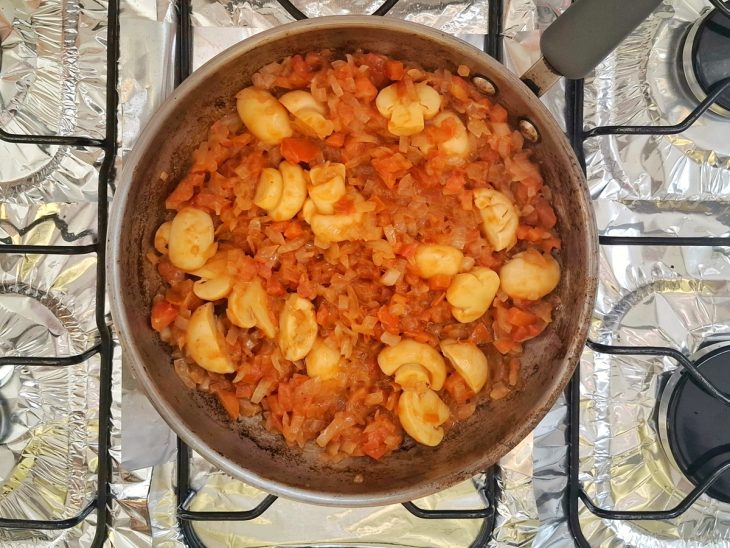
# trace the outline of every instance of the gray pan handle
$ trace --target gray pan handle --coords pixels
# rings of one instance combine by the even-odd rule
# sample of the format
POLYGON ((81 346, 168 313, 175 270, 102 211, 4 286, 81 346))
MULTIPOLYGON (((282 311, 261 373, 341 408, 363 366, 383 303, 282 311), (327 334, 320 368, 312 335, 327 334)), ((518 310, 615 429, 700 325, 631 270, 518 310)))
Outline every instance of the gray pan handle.
POLYGON ((551 25, 544 32, 541 39, 541 47, 543 58, 523 76, 523 80, 539 94, 547 89, 554 80, 562 76, 572 79, 581 79, 587 75, 661 4, 663 0, 577 0, 551 25), (552 78, 545 75, 545 71, 552 72, 552 78))

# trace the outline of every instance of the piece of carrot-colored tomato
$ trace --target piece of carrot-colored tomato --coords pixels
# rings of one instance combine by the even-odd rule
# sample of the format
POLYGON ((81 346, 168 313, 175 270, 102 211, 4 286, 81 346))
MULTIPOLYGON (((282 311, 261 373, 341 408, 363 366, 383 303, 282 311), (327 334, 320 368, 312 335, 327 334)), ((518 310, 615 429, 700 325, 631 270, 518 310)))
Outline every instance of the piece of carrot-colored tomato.
POLYGON ((174 321, 178 313, 178 307, 174 305, 165 299, 162 299, 153 305, 151 315, 151 325, 156 331, 160 332, 174 321))
POLYGON ((282 140, 280 147, 281 153, 284 158, 290 162, 297 164, 301 162, 309 163, 316 157, 319 152, 319 147, 311 141, 303 138, 290 137, 282 140))

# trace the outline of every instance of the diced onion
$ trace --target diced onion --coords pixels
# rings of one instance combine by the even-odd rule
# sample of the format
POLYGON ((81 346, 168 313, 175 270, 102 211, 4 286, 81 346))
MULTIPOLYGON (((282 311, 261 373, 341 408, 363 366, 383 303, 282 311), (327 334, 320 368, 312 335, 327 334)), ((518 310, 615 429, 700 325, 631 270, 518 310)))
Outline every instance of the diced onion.
POLYGON ((473 268, 475 264, 475 259, 472 257, 465 255, 462 261, 460 270, 464 272, 467 272, 473 268))
POLYGON ((380 338, 381 342, 389 346, 394 346, 401 341, 401 336, 388 332, 389 331, 384 331, 380 338))
POLYGON ((395 228, 391 225, 388 225, 382 229, 386 238, 391 245, 395 245, 397 243, 396 232, 395 228))
POLYGON ((380 280, 382 284, 388 286, 392 286, 396 284, 402 273, 395 269, 389 268, 382 276, 380 280))
POLYGON ((271 377, 265 377, 260 380, 255 389, 250 399, 252 403, 259 403, 268 395, 269 391, 273 386, 275 382, 271 377))

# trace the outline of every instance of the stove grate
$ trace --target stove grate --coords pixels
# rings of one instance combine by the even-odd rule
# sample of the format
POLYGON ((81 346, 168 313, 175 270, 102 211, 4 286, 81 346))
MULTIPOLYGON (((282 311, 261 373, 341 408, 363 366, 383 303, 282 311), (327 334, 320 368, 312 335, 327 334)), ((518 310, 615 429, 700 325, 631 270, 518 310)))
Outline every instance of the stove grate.
POLYGON ((95 320, 100 342, 82 353, 66 357, 38 356, 0 356, 0 365, 63 367, 82 363, 98 354, 100 361, 98 452, 97 482, 95 496, 72 518, 57 520, 34 520, 4 517, 0 519, 0 528, 27 530, 60 530, 69 529, 83 522, 91 513, 96 512, 95 534, 89 546, 93 548, 101 547, 105 543, 111 519, 110 504, 111 498, 112 460, 110 456, 113 340, 111 329, 106 316, 106 278, 105 265, 106 233, 109 209, 109 190, 114 178, 118 131, 117 112, 119 100, 117 91, 119 46, 119 0, 109 0, 107 11, 108 24, 106 50, 107 79, 106 90, 105 134, 103 139, 84 137, 52 135, 23 135, 10 133, 0 129, 0 140, 12 143, 44 145, 61 145, 102 149, 104 157, 99 169, 97 214, 98 238, 93 244, 73 246, 39 245, 0 245, 0 255, 20 254, 35 255, 71 255, 96 254, 95 320))
MULTIPOLYGON (((726 473, 730 472, 730 458, 716 466, 704 479, 673 508, 667 510, 627 511, 611 510, 597 506, 585 491, 579 478, 580 425, 581 421, 580 370, 579 366, 567 389, 568 411, 568 525, 574 540, 581 548, 590 546, 583 533, 579 517, 579 501, 594 515, 606 520, 659 520, 674 519, 686 512, 696 500, 726 473)), ((585 131, 583 125, 584 81, 568 81, 566 87, 566 123, 569 139, 585 172, 584 142, 592 137, 608 135, 673 135, 685 131, 713 106, 714 102, 730 89, 730 76, 715 84, 706 98, 679 123, 671 126, 601 126, 585 131)), ((695 363, 676 349, 667 347, 654 347, 606 345, 588 339, 587 347, 596 353, 614 355, 645 355, 670 357, 690 376, 691 380, 709 394, 726 404, 730 415, 730 395, 721 391, 698 370, 695 363)), ((598 242, 604 246, 672 246, 695 247, 730 247, 730 237, 645 237, 639 236, 623 237, 601 235, 598 242)), ((710 0, 717 10, 730 17, 730 4, 726 4, 721 0, 710 0)))

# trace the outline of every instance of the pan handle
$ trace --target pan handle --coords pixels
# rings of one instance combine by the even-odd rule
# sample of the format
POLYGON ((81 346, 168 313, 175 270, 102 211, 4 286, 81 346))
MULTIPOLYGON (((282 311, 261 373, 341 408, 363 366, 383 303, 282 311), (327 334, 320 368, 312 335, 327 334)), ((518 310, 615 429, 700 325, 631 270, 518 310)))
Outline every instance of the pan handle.
POLYGON ((571 79, 581 79, 587 75, 661 4, 663 0, 577 0, 552 24, 543 33, 540 44, 543 56, 521 78, 539 97, 546 91, 562 76, 571 79))

